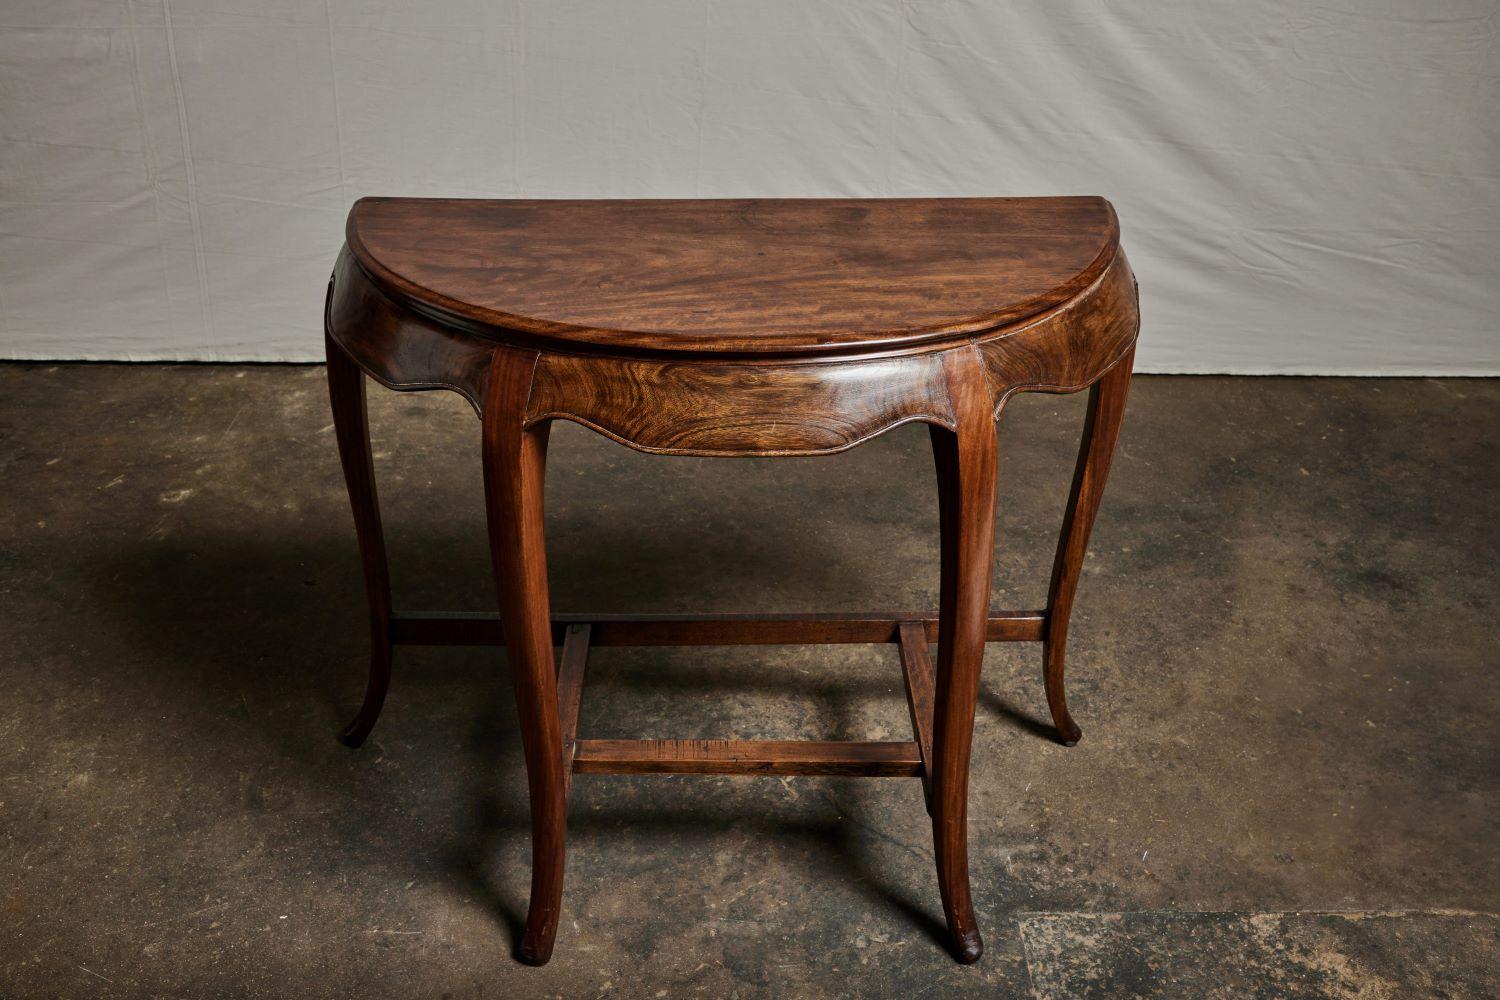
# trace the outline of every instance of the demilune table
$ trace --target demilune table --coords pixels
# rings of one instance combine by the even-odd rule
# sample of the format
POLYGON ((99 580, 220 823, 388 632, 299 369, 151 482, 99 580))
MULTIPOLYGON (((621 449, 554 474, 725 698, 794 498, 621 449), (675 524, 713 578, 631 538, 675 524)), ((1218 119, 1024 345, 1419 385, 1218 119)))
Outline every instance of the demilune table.
POLYGON ((1110 203, 1096 196, 1011 199, 525 201, 365 198, 353 206, 325 306, 329 385, 338 443, 356 525, 370 610, 371 664, 364 704, 342 737, 352 747, 365 741, 386 699, 393 647, 404 643, 505 645, 527 766, 532 830, 532 885, 520 958, 539 965, 551 956, 561 909, 568 795, 573 774, 648 773, 900 776, 921 777, 933 826, 939 891, 956 958, 972 963, 983 951, 969 889, 966 814, 971 735, 984 645, 994 641, 1041 641, 1047 700, 1062 743, 1080 738, 1064 699, 1064 653, 1070 611, 1125 405, 1139 323, 1136 290, 1110 203), (699 456, 812 456, 841 452, 908 421, 927 423, 936 466, 941 537, 940 608, 936 613, 639 616, 550 614, 543 530, 543 483, 549 424, 570 419, 644 453, 699 456), (909 742, 748 741, 709 739, 579 739, 576 729, 589 646, 863 643, 899 645, 913 729, 909 742), (393 612, 365 409, 365 375, 398 390, 446 388, 466 396, 481 417, 483 476, 499 615, 393 612), (995 421, 1007 398, 1021 391, 1070 392, 1090 388, 1086 423, 1044 610, 990 611, 997 469, 995 421))

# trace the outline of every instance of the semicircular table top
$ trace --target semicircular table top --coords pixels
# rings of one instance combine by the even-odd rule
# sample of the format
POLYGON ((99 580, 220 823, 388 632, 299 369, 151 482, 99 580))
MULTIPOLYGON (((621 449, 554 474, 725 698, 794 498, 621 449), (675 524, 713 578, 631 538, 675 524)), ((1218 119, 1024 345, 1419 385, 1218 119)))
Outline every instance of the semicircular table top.
POLYGON ((1062 306, 1090 287, 1111 264, 1118 246, 1118 222, 1108 201, 1095 197, 1054 198, 653 200, 607 201, 363 198, 353 206, 346 230, 349 250, 369 278, 397 300, 503 337, 506 331, 582 348, 636 351, 786 353, 897 349, 1004 329, 1062 306))

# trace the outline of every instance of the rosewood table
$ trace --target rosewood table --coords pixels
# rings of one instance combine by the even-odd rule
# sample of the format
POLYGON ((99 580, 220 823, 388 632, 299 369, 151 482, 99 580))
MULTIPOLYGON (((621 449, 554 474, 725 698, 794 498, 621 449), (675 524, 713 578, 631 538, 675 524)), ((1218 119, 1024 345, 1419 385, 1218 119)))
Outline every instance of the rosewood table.
POLYGON ((938 885, 955 956, 970 963, 982 953, 968 879, 966 813, 971 734, 984 645, 994 641, 1041 641, 1047 700, 1062 743, 1080 738, 1064 697, 1064 654, 1070 611, 1125 405, 1138 326, 1137 294, 1112 207, 1100 197, 1022 199, 613 201, 498 201, 367 198, 353 206, 325 306, 329 385, 339 449, 354 513, 370 610, 371 663, 365 700, 342 740, 358 747, 370 733, 387 694, 393 647, 402 644, 504 644, 517 703, 529 785, 533 863, 529 911, 518 954, 535 965, 550 958, 561 912, 567 796, 574 773, 652 773, 906 776, 922 778, 933 826, 938 885), (549 423, 571 419, 640 452, 696 456, 812 456, 841 452, 908 421, 927 423, 935 459, 941 540, 940 607, 936 613, 639 616, 550 614, 543 532, 543 482, 549 423), (575 731, 590 645, 886 643, 899 645, 913 729, 908 742, 584 739, 575 731), (481 417, 483 474, 499 615, 393 612, 365 410, 365 374, 397 390, 447 388, 467 397, 481 417), (995 421, 1007 398, 1020 391, 1071 392, 1090 388, 1086 423, 1044 610, 990 611, 997 467, 995 421))

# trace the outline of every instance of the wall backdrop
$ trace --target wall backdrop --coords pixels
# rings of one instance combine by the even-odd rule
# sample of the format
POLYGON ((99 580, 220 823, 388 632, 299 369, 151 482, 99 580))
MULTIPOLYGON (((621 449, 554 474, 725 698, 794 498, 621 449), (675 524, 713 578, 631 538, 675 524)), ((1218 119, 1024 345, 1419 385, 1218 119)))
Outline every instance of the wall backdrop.
POLYGON ((11 358, 317 360, 323 292, 350 202, 365 194, 527 197, 1026 195, 1100 193, 1114 200, 1142 289, 1145 324, 1137 366, 1151 372, 1500 374, 1500 5, 1494 0, 1283 0, 1170 4, 1123 0, 265 0, 3 0, 0 4, 0 356, 11 358))

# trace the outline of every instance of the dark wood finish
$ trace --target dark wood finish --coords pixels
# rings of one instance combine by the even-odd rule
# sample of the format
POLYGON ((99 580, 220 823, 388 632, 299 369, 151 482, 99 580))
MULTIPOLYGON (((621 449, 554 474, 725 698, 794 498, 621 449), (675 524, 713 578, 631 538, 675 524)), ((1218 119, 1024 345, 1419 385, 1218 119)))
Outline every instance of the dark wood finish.
POLYGON ((578 773, 629 774, 815 775, 909 777, 921 775, 924 764, 914 742, 798 741, 766 741, 703 739, 579 739, 572 767, 578 773))
POLYGON ((379 288, 367 280, 347 248, 339 256, 330 285, 328 311, 324 326, 367 373, 389 388, 405 391, 447 388, 465 397, 478 412, 482 409, 494 346, 450 329, 422 315, 396 305, 379 288))
POLYGON ((1040 320, 979 344, 998 414, 1006 399, 1017 391, 1075 392, 1091 384, 1133 348, 1137 331, 1135 278, 1122 253, 1084 296, 1040 320))
POLYGON ((379 510, 368 425, 364 374, 331 337, 325 337, 329 394, 339 452, 355 523, 369 611, 370 661, 366 692, 360 710, 339 736, 342 742, 353 749, 362 745, 368 737, 383 706, 390 682, 393 638, 391 632, 391 593, 387 557, 379 510))
POLYGON ((984 635, 992 573, 997 465, 997 450, 992 401, 979 352, 973 347, 944 354, 957 422, 956 432, 934 425, 930 429, 938 483, 941 542, 941 583, 931 782, 932 816, 940 892, 955 954, 961 962, 972 963, 982 955, 982 941, 972 907, 967 858, 967 790, 972 728, 984 648, 984 635))
POLYGON ((371 374, 397 389, 448 387, 481 404, 487 351, 495 342, 542 347, 527 422, 575 419, 643 452, 690 455, 813 455, 840 451, 907 421, 954 425, 935 353, 974 343, 981 349, 996 406, 1015 390, 1073 391, 1089 384, 1117 360, 1137 330, 1132 277, 1120 247, 1114 213, 1101 198, 848 201, 684 202, 481 202, 367 198, 350 213, 348 248, 336 269, 328 331, 371 374), (702 280, 710 259, 719 280, 702 280), (584 322, 608 314, 615 325, 584 322))
POLYGON ((545 963, 555 942, 563 886, 566 800, 571 773, 847 774, 922 776, 933 826, 939 886, 955 954, 968 963, 983 950, 967 879, 967 789, 972 727, 985 642, 1043 640, 1047 697, 1064 740, 1077 737, 1062 691, 1066 633, 1079 573, 1123 411, 1138 327, 1135 285, 1108 202, 1095 198, 852 201, 552 202, 365 199, 354 206, 325 307, 330 393, 362 554, 372 622, 371 672, 365 705, 345 736, 353 744, 367 736, 386 693, 392 644, 505 644, 529 777, 534 872, 521 959, 545 963), (639 451, 687 455, 814 455, 842 451, 904 422, 928 423, 937 471, 942 543, 940 611, 926 614, 716 615, 549 615, 542 515, 547 428, 554 419, 575 420, 639 451), (899 642, 915 739, 907 743, 578 739, 576 728, 589 646, 844 643, 899 642), (393 614, 365 419, 362 372, 395 389, 448 388, 481 410, 486 500, 500 614, 393 614), (1092 386, 1090 409, 1045 611, 989 611, 996 466, 994 419, 1016 391, 1072 392, 1092 386))
POLYGON ((503 348, 495 350, 483 416, 483 464, 488 526, 513 688, 516 698, 528 776, 532 829, 532 880, 529 911, 518 955, 529 964, 544 964, 550 957, 559 920, 565 856, 566 786, 552 640, 543 531, 543 487, 548 425, 524 428, 524 410, 536 357, 532 352, 503 348))
POLYGON ((565 629, 558 671, 558 702, 565 777, 565 787, 571 784, 572 764, 576 750, 578 717, 581 708, 582 692, 590 646, 591 625, 585 624, 569 624, 565 629))
POLYGON ((940 355, 924 354, 838 363, 760 363, 750 372, 747 365, 553 355, 540 363, 528 417, 533 420, 556 418, 571 419, 642 452, 701 456, 830 454, 848 449, 894 426, 917 420, 953 423, 944 387, 940 355))
POLYGON ((1091 530, 1101 502, 1128 395, 1134 347, 1090 391, 1085 425, 1050 582, 1043 648, 1045 694, 1061 742, 1072 747, 1081 737, 1081 731, 1068 712, 1064 684, 1064 663, 1069 619, 1091 530))
MULTIPOLYGON (((937 639, 939 622, 935 613, 875 613, 631 615, 627 614, 554 614, 552 625, 554 645, 563 642, 568 625, 590 624, 592 646, 682 646, 892 643, 898 641, 898 627, 905 621, 921 625, 929 642, 937 639)), ((395 612, 391 614, 392 642, 398 645, 505 645, 504 632, 499 614, 482 612, 395 612)), ((985 642, 1039 641, 1044 637, 1045 611, 995 611, 987 621, 985 642)))
POLYGON ((1119 237, 1114 211, 1102 197, 847 200, 595 201, 487 201, 367 198, 355 203, 346 228, 347 243, 364 270, 402 302, 454 324, 513 344, 520 335, 534 343, 606 351, 669 351, 713 354, 832 353, 851 346, 888 348, 957 342, 1029 319, 1073 300, 1111 264, 1119 237))
POLYGON ((911 723, 923 764, 923 788, 929 814, 933 813, 930 776, 933 766, 932 738, 935 696, 935 684, 933 667, 927 649, 929 638, 921 622, 907 621, 899 624, 899 639, 900 657, 911 723))

